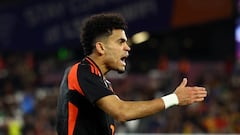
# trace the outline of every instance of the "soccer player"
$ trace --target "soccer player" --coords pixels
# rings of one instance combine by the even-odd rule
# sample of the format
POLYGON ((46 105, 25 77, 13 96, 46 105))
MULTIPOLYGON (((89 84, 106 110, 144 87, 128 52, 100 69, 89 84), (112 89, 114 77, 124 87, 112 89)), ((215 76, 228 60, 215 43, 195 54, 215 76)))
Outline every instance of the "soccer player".
POLYGON ((129 54, 130 48, 127 43, 127 37, 125 32, 127 27, 125 20, 121 15, 113 13, 102 13, 91 16, 84 21, 81 31, 81 44, 83 48, 85 57, 79 62, 66 69, 61 83, 59 97, 58 96, 57 115, 57 131, 59 135, 113 135, 115 131, 114 121, 123 122, 141 118, 152 115, 160 111, 168 108, 174 105, 188 105, 197 102, 203 101, 207 94, 205 88, 196 86, 192 87, 187 86, 187 80, 185 77, 180 85, 174 90, 174 93, 156 99, 144 101, 125 101, 120 99, 114 92, 109 81, 105 77, 110 70, 114 70, 123 73, 126 69, 126 59, 129 54))

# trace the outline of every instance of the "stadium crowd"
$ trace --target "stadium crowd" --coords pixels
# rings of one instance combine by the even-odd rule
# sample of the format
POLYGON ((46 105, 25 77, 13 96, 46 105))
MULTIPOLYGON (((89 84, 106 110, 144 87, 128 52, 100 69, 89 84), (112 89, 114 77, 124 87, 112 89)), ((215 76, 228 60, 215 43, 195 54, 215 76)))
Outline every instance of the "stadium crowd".
MULTIPOLYGON (((173 88, 177 86, 182 77, 188 77, 189 85, 195 84, 203 86, 207 88, 209 94, 204 102, 184 107, 175 106, 153 116, 144 118, 139 120, 135 120, 124 123, 117 123, 117 133, 240 133, 240 69, 237 62, 228 63, 224 61, 219 63, 217 62, 193 62, 185 59, 181 60, 171 61, 165 58, 160 60, 153 69, 148 69, 148 72, 138 73, 129 71, 121 75, 110 73, 109 78, 112 82, 115 92, 122 98, 128 100, 146 100, 169 93, 173 88)), ((27 53, 17 53, 0 54, 0 135, 56 135, 55 127, 56 113, 56 102, 58 94, 58 89, 65 67, 77 60, 73 54, 68 57, 61 57, 54 53, 43 55, 36 54, 31 52, 27 53)), ((129 62, 129 68, 131 68, 131 62, 129 62)))

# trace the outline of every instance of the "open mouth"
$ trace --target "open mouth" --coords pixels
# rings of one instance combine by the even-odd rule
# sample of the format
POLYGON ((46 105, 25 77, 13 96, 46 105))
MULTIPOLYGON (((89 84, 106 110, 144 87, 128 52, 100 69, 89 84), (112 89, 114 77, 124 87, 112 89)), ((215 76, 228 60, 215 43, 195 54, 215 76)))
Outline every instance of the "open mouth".
POLYGON ((126 65, 126 62, 127 56, 125 56, 121 58, 121 63, 122 61, 123 65, 126 65))
POLYGON ((125 61, 127 57, 122 57, 121 60, 124 61, 125 61))

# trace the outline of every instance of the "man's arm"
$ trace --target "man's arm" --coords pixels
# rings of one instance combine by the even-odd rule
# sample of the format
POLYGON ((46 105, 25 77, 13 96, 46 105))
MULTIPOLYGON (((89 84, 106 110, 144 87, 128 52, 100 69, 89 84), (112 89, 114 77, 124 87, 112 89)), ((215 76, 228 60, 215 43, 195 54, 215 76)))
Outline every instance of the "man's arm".
POLYGON ((168 95, 161 98, 157 98, 152 100, 144 101, 124 101, 119 98, 115 95, 113 95, 107 96, 102 98, 97 101, 97 105, 103 110, 110 115, 116 120, 120 122, 124 122, 130 120, 141 118, 152 115, 171 106, 176 105, 188 105, 197 102, 203 101, 207 94, 205 88, 201 87, 190 87, 186 86, 187 82, 187 79, 183 79, 183 80, 179 86, 178 86, 173 94, 168 95))

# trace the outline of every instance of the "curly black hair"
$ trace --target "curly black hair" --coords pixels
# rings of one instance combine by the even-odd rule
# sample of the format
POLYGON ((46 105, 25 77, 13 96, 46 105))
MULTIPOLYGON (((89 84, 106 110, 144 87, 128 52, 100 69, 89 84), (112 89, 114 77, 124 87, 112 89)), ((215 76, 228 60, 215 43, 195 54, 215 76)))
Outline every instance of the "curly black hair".
POLYGON ((108 35, 107 36, 112 34, 112 30, 115 29, 121 29, 125 30, 127 29, 127 25, 124 18, 119 14, 117 13, 100 13, 102 14, 97 14, 93 15, 88 18, 84 20, 82 25, 80 38, 81 44, 82 48, 83 46, 84 55, 86 56, 92 53, 92 52, 94 48, 94 42, 96 39, 97 38, 104 35, 108 35))

